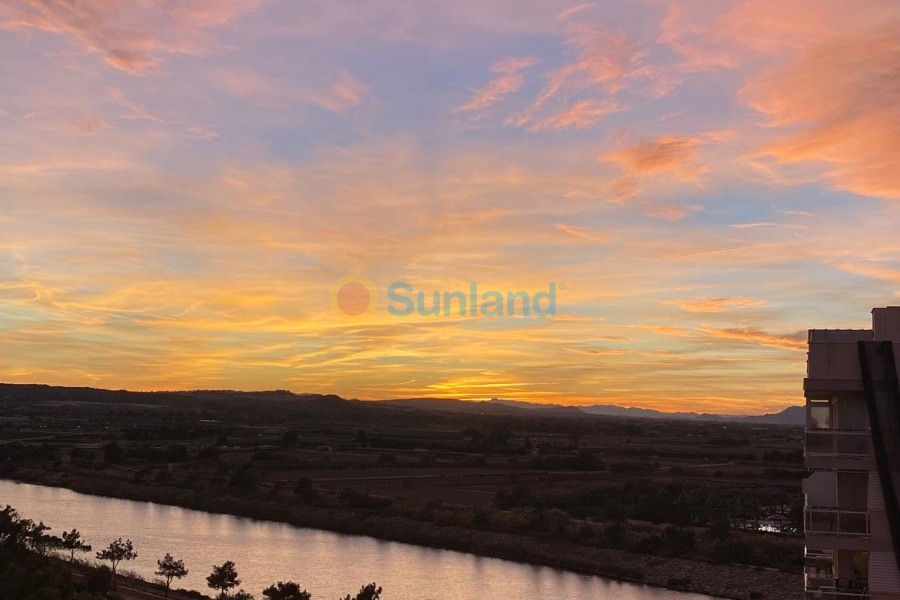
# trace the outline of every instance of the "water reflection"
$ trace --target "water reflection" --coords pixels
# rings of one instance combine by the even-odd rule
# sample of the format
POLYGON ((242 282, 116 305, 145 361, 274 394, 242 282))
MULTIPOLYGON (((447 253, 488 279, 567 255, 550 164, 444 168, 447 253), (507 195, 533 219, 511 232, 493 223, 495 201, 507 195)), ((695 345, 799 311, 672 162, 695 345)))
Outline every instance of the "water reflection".
POLYGON ((11 504, 26 517, 47 522, 56 534, 76 526, 96 549, 117 537, 132 538, 139 557, 124 567, 149 578, 155 569, 155 561, 168 552, 183 560, 191 573, 178 586, 208 592, 205 579, 213 565, 232 559, 237 565, 243 588, 259 596, 260 591, 275 581, 293 579, 311 591, 316 600, 329 600, 357 591, 362 584, 375 581, 384 587, 387 600, 479 600, 483 598, 514 598, 518 600, 545 600, 552 597, 573 600, 711 600, 706 596, 680 593, 611 581, 557 570, 453 552, 265 522, 153 504, 89 496, 62 489, 0 481, 0 505, 11 504))

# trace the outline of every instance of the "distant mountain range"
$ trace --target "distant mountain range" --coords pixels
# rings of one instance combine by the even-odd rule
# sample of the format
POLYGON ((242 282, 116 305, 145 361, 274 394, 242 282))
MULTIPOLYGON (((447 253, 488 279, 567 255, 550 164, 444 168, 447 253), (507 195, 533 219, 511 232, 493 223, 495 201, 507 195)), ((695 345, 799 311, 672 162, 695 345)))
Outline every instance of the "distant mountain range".
POLYGON ((751 416, 686 412, 665 412, 656 410, 612 405, 599 405, 576 406, 541 404, 495 398, 487 402, 476 402, 451 399, 414 398, 377 401, 378 403, 397 407, 422 410, 435 410, 474 414, 513 415, 527 416, 539 413, 549 416, 583 417, 592 415, 604 416, 681 420, 722 421, 767 424, 794 425, 805 425, 805 406, 791 406, 777 413, 751 416))
POLYGON ((248 392, 224 390, 205 390, 170 392, 137 392, 56 386, 4 384, 0 383, 0 406, 5 401, 33 402, 129 404, 162 405, 179 408, 236 401, 295 405, 306 410, 337 415, 369 410, 390 409, 450 412, 464 414, 527 416, 535 415, 574 418, 598 416, 707 421, 727 421, 764 424, 801 425, 805 424, 805 407, 791 406, 778 413, 752 416, 687 412, 666 412, 650 409, 604 405, 571 406, 533 403, 495 398, 484 403, 454 399, 416 398, 383 400, 364 402, 354 399, 349 400, 333 394, 299 394, 284 390, 248 392))

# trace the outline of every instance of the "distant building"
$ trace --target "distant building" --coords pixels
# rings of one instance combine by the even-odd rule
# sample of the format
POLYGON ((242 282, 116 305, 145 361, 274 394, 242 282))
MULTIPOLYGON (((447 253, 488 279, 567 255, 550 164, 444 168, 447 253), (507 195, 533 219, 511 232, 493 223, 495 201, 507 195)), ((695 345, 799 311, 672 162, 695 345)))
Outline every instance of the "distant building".
POLYGON ((829 600, 900 600, 900 388, 897 377, 900 354, 900 306, 873 309, 873 328, 865 330, 810 330, 807 377, 804 383, 807 411, 805 464, 812 472, 804 482, 805 506, 805 597, 829 600))

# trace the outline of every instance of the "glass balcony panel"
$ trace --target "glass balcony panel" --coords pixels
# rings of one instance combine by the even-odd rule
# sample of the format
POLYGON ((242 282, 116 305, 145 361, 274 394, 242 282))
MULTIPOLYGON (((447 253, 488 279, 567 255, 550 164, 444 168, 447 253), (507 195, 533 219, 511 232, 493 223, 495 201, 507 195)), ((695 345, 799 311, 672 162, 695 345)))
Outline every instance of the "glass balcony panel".
POLYGON ((811 430, 806 432, 806 445, 805 449, 807 454, 824 454, 860 457, 869 455, 869 434, 865 432, 848 432, 836 430, 811 430))
POLYGON ((868 434, 848 434, 839 434, 835 435, 836 447, 837 454, 858 455, 868 455, 868 434))
POLYGON ((830 511, 808 511, 807 516, 807 531, 812 532, 836 532, 838 524, 837 516, 836 512, 830 511))
POLYGON ((825 454, 829 454, 833 453, 832 446, 833 435, 829 432, 808 432, 806 438, 806 450, 808 453, 825 454))
POLYGON ((861 534, 868 534, 868 515, 865 513, 849 512, 841 512, 838 516, 838 524, 840 533, 861 534))
POLYGON ((806 515, 806 531, 810 533, 831 533, 845 535, 869 535, 868 520, 868 513, 855 511, 842 511, 838 509, 816 508, 807 510, 806 515))

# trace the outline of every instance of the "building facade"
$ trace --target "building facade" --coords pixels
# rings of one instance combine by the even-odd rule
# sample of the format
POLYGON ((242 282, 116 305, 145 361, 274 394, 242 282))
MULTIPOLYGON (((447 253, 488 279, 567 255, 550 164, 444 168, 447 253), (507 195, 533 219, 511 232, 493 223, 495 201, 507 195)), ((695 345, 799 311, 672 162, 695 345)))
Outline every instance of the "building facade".
POLYGON ((900 357, 900 306, 873 309, 873 328, 865 330, 809 330, 807 376, 804 382, 807 412, 805 463, 811 473, 804 482, 805 508, 805 577, 806 597, 830 600, 900 600, 900 436, 900 388, 897 376, 900 357))

